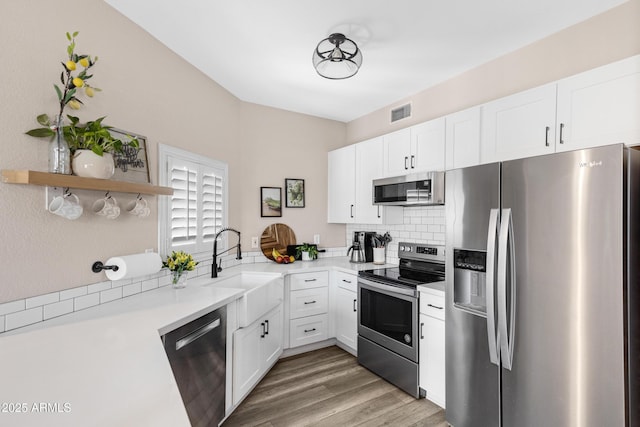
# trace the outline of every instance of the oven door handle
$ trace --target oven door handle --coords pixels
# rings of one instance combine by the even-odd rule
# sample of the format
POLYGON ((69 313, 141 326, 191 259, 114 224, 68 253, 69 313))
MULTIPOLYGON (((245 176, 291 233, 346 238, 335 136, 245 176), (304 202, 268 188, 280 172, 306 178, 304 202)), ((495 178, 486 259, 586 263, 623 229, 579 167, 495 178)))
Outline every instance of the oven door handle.
POLYGON ((370 280, 365 278, 359 277, 358 280, 358 285, 363 288, 393 296, 397 296, 399 294, 414 298, 417 297, 417 290, 410 289, 391 285, 388 285, 370 280))

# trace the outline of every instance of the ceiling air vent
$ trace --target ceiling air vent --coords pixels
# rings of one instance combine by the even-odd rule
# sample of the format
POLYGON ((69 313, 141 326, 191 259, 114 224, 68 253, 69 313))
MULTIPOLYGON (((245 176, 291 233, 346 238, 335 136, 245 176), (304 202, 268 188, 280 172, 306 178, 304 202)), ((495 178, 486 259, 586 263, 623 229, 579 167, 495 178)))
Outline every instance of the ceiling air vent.
POLYGON ((411 104, 407 104, 400 107, 391 110, 391 123, 393 123, 399 120, 410 117, 411 115, 411 104))

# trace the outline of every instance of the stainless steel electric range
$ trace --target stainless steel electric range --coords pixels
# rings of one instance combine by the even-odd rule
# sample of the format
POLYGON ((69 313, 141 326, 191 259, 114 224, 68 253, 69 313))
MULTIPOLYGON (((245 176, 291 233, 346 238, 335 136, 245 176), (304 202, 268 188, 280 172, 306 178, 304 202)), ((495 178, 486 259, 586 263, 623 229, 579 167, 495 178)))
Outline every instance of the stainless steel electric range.
POLYGON ((445 274, 445 262, 444 247, 413 243, 399 242, 399 267, 359 271, 358 286, 359 319, 358 324, 358 362, 362 365, 416 398, 421 397, 419 386, 419 291, 416 286, 441 282, 444 286, 445 274))

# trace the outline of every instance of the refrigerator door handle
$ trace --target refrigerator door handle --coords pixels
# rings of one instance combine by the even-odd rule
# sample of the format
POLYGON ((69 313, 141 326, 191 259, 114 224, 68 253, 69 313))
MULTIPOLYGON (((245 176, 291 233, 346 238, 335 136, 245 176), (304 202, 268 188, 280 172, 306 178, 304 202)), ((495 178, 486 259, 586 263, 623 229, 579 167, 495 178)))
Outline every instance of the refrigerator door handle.
POLYGON ((494 303, 495 299, 494 295, 495 289, 495 268, 496 242, 498 234, 498 219, 499 209, 491 209, 490 213, 487 240, 486 271, 486 305, 488 342, 490 362, 496 365, 499 365, 498 351, 497 344, 498 339, 496 329, 495 308, 494 303))
POLYGON ((511 209, 503 209, 500 228, 498 258, 498 273, 497 282, 498 304, 498 325, 502 366, 506 369, 511 370, 513 361, 516 301, 516 283, 513 226, 511 209), (509 309, 507 312, 507 285, 510 285, 509 309), (509 316, 509 322, 506 320, 509 316))

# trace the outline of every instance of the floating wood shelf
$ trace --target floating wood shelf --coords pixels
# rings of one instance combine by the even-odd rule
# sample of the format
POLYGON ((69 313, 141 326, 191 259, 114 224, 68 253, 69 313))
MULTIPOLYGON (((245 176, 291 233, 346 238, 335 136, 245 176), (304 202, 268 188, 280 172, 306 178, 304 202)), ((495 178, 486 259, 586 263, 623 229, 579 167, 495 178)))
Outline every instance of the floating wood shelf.
POLYGON ((170 187, 164 187, 143 183, 139 183, 101 179, 80 177, 72 175, 58 174, 37 171, 25 170, 2 170, 2 181, 6 183, 36 185, 43 186, 93 190, 129 193, 134 193, 160 195, 172 195, 174 190, 170 187))

